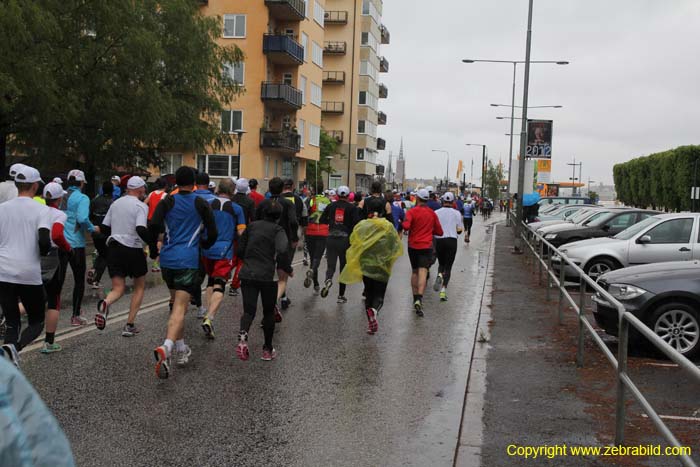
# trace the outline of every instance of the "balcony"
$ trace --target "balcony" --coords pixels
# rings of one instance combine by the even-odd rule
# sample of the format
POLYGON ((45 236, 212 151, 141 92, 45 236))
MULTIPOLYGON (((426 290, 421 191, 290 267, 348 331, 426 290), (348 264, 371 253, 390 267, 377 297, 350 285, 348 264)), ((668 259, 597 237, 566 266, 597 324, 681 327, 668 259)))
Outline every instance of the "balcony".
POLYGON ((380 57, 380 64, 379 71, 385 73, 389 72, 389 64, 388 60, 384 57, 380 57))
POLYGON ((261 97, 263 102, 271 108, 285 110, 297 110, 301 108, 302 104, 302 92, 298 89, 290 85, 270 82, 262 82, 261 97))
POLYGON ((381 83, 378 84, 379 88, 378 90, 379 98, 383 98, 384 99, 388 98, 388 90, 387 86, 381 83))
POLYGON ((324 25, 343 25, 348 23, 348 11, 326 11, 324 15, 324 25))
POLYGON ((296 153, 300 151, 300 136, 298 133, 287 130, 279 131, 261 129, 260 136, 260 147, 266 149, 276 152, 283 153, 296 153))
POLYGON ((305 11, 304 0, 264 0, 267 6, 271 17, 284 21, 302 21, 305 17, 305 11))
POLYGON ((378 125, 386 125, 387 123, 387 116, 385 112, 379 111, 378 114, 378 125))
POLYGON ((324 44, 324 52, 323 50, 324 55, 345 55, 347 48, 347 43, 343 41, 325 41, 324 44))
POLYGON ((385 150, 386 148, 386 142, 385 140, 381 138, 377 138, 377 150, 385 150))
POLYGON ((390 34, 388 29, 383 23, 380 27, 381 40, 381 44, 390 44, 390 34))
POLYGON ((196 3, 200 6, 208 6, 208 0, 196 0, 196 3))
POLYGON ((323 84, 341 84, 345 83, 345 72, 341 71, 323 71, 323 84))
POLYGON ((323 101, 321 107, 322 113, 333 114, 344 114, 344 102, 339 102, 323 101))
POLYGON ((344 137, 344 132, 341 130, 333 130, 328 132, 328 135, 334 139, 339 144, 343 143, 344 137))
POLYGON ((302 65, 304 58, 304 48, 290 36, 284 35, 265 34, 263 38, 263 52, 267 55, 270 62, 283 65, 302 65))

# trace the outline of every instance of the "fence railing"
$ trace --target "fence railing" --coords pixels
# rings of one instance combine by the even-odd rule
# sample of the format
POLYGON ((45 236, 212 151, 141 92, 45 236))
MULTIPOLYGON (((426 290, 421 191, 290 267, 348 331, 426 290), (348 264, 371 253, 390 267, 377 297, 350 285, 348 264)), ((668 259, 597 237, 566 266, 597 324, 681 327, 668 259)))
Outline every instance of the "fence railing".
MULTIPOLYGON (((650 341, 654 346, 691 375, 700 384, 700 369, 656 334, 638 318, 625 309, 624 305, 592 279, 577 265, 542 236, 530 228, 523 221, 519 224, 511 211, 511 225, 516 226, 520 225, 520 239, 538 263, 538 280, 542 285, 543 275, 546 276, 546 299, 550 300, 552 287, 559 289, 558 318, 560 325, 563 321, 564 306, 567 301, 577 315, 578 321, 577 350, 576 362, 579 367, 584 366, 584 339, 587 332, 615 370, 617 379, 615 417, 616 424, 615 435, 615 443, 621 446, 624 442, 624 432, 626 416, 625 400, 627 390, 631 393, 660 433, 669 444, 676 447, 681 447, 680 443, 631 378, 627 370, 630 326, 650 341), (584 314, 585 308, 587 286, 596 292, 612 307, 617 309, 619 328, 617 358, 603 341, 584 314), (571 267, 579 276, 578 302, 565 286, 565 265, 571 267), (558 276, 552 267, 552 257, 556 254, 562 259, 558 276)), ((685 454, 677 456, 684 466, 698 467, 689 455, 685 454)))

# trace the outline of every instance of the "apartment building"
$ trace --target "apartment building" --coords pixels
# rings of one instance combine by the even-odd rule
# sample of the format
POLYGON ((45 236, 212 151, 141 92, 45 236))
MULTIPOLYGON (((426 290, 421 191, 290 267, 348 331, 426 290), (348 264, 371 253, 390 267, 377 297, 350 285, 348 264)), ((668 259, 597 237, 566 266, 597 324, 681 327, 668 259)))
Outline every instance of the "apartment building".
POLYGON ((329 176, 329 185, 332 189, 345 183, 355 190, 367 191, 377 172, 377 152, 385 149, 386 142, 378 136, 378 127, 387 123, 387 115, 379 110, 380 99, 388 98, 388 88, 380 82, 380 75, 389 71, 389 63, 380 53, 380 45, 390 43, 389 31, 382 23, 382 0, 326 0, 324 51, 322 118, 323 128, 339 142, 338 153, 331 161, 335 173, 329 176))
POLYGON ((318 160, 321 125, 325 0, 201 0, 201 13, 222 18, 222 34, 219 40, 222 45, 237 45, 245 54, 245 63, 224 65, 228 78, 243 87, 244 91, 221 116, 221 131, 239 136, 231 146, 220 150, 210 150, 206 154, 182 153, 168 153, 161 173, 171 173, 183 164, 194 166, 209 173, 213 178, 242 177, 258 179, 263 189, 267 189, 267 181, 275 176, 290 177, 299 182, 305 179, 307 160, 318 160))

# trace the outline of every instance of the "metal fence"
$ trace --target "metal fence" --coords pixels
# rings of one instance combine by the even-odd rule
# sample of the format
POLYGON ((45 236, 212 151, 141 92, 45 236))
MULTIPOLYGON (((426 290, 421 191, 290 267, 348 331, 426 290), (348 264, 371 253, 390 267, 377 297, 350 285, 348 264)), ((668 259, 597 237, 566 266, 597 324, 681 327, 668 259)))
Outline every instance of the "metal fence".
MULTIPOLYGON (((577 314, 578 324, 577 366, 582 367, 584 363, 584 339, 587 332, 603 353, 615 370, 617 379, 616 396, 616 421, 615 442, 618 446, 623 444, 626 415, 625 399, 627 390, 631 393, 666 441, 672 446, 681 447, 680 443, 632 380, 627 371, 629 334, 631 326, 650 341, 654 346, 691 375, 700 384, 700 369, 658 336, 633 314, 627 311, 623 305, 586 274, 564 254, 523 222, 521 222, 520 237, 537 263, 539 283, 546 275, 546 299, 550 300, 552 287, 559 289, 558 320, 562 324, 565 302, 569 304, 577 314), (617 358, 608 348, 584 314, 587 286, 596 292, 618 311, 619 322, 618 347, 617 358), (564 276, 565 264, 574 269, 579 276, 578 300, 566 289, 564 276), (558 276, 552 267, 552 257, 555 253, 561 258, 561 265, 558 276)), ((698 467, 689 455, 680 455, 679 459, 683 465, 698 467)), ((514 214, 510 224, 518 226, 514 214)))

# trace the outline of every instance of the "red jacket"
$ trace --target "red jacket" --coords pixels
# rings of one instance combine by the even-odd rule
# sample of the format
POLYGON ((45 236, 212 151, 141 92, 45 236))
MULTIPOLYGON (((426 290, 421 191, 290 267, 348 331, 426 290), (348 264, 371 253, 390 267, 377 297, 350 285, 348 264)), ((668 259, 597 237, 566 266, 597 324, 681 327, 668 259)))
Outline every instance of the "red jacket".
POLYGON ((413 249, 430 249, 433 245, 433 236, 443 236, 443 231, 441 225, 437 216, 433 210, 426 205, 419 205, 407 211, 405 220, 402 224, 403 229, 409 231, 408 246, 413 249))
POLYGON ((251 190, 249 194, 248 195, 254 202, 256 209, 260 203, 265 199, 265 195, 261 194, 254 190, 251 190))

